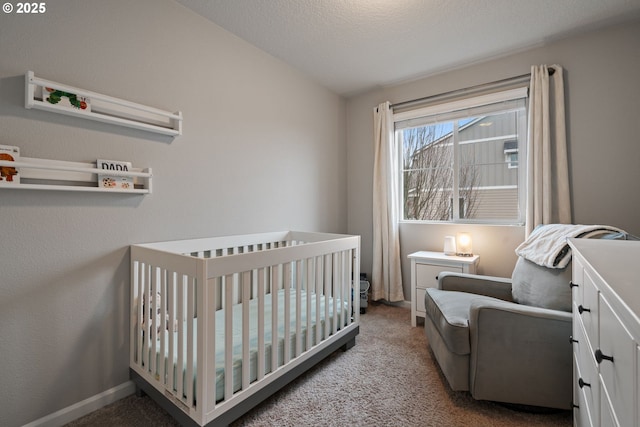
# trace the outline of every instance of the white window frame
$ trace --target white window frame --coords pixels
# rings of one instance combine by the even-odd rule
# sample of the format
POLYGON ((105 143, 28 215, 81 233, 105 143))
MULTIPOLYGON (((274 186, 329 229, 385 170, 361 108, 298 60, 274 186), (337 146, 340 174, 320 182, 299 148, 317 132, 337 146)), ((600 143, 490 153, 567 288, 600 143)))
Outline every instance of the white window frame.
POLYGON ((518 168, 519 163, 518 152, 519 154, 518 149, 507 149, 509 150, 504 150, 505 159, 505 163, 506 163, 508 168, 511 169, 518 168), (512 155, 516 155, 515 161, 512 155))
MULTIPOLYGON (((403 178, 398 180, 400 188, 397 194, 400 199, 398 204, 400 222, 413 223, 437 223, 442 224, 457 223, 509 225, 523 225, 525 221, 525 210, 527 189, 526 182, 527 157, 526 159, 528 106, 527 98, 528 86, 518 87, 518 88, 460 99, 400 112, 394 113, 393 120, 396 130, 437 123, 453 121, 455 125, 460 118, 482 115, 487 109, 495 112, 502 111, 506 112, 510 109, 509 103, 524 99, 524 110, 520 107, 516 108, 519 112, 518 121, 518 148, 514 151, 518 153, 518 177, 518 218, 512 220, 500 219, 479 219, 460 218, 458 203, 453 203, 453 219, 446 221, 404 219, 403 178), (505 109, 495 108, 495 104, 503 104, 505 109)), ((459 142, 454 139, 454 196, 454 200, 458 198, 458 148, 459 142)), ((403 160, 402 144, 397 144, 399 162, 398 173, 403 174, 403 160)))
MULTIPOLYGON (((503 150, 505 161, 509 169, 513 169, 518 167, 519 163, 519 155, 518 157, 519 152, 517 144, 515 148, 507 148, 503 150), (513 154, 515 156, 515 160, 514 158, 513 154)), ((505 146, 508 142, 512 141, 506 141, 505 146)), ((516 135, 513 136, 516 138, 516 135)))

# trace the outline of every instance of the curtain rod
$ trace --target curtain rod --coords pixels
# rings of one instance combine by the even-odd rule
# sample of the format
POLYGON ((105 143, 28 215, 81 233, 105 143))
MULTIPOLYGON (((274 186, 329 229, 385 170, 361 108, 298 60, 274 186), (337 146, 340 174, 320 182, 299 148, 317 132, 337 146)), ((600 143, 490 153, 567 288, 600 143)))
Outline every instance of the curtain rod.
MULTIPOLYGON (((527 73, 519 76, 507 78, 492 82, 472 86, 465 88, 450 91, 438 94, 401 102, 389 105, 389 108, 395 108, 441 98, 445 98, 470 92, 480 91, 482 89, 498 87, 504 85, 517 82, 521 80, 530 79, 532 73, 527 73)), ((548 72, 550 76, 554 74, 556 70, 552 67, 548 67, 548 72)))

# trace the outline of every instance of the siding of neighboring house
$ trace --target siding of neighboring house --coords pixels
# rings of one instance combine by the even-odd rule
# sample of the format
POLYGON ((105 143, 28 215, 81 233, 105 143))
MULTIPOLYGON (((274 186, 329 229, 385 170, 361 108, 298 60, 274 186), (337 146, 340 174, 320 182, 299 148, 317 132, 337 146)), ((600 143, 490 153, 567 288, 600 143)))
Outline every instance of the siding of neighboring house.
MULTIPOLYGON (((513 221, 519 218, 518 193, 518 180, 519 168, 505 158, 505 146, 511 149, 518 144, 517 130, 519 126, 517 112, 510 112, 476 118, 461 126, 458 133, 460 151, 461 173, 471 175, 464 165, 475 165, 471 168, 475 173, 472 183, 471 197, 473 201, 466 200, 460 204, 461 217, 477 220, 498 220, 513 221)), ((451 149, 453 135, 448 133, 414 153, 416 160, 412 165, 425 163, 416 157, 425 156, 440 159, 447 155, 434 155, 434 150, 446 150, 449 156, 453 155, 451 149)), ((441 220, 442 210, 437 205, 427 206, 423 219, 441 220)), ((415 188, 407 188, 408 206, 412 205, 421 194, 415 188)), ((443 188, 442 196, 445 200, 451 197, 451 188, 443 188)), ((460 183, 461 191, 460 197, 464 198, 462 187, 466 184, 460 183)), ((421 184, 422 189, 429 188, 430 184, 421 184)))
POLYGON ((460 146, 462 159, 471 158, 476 165, 480 165, 478 186, 483 187, 511 185, 517 185, 518 168, 510 168, 505 160, 504 147, 506 142, 517 140, 516 134, 517 130, 516 112, 498 115, 485 117, 473 122, 460 130, 460 146))
POLYGON ((517 187, 485 187, 478 190, 476 209, 474 213, 474 219, 481 220, 511 220, 518 217, 517 187))

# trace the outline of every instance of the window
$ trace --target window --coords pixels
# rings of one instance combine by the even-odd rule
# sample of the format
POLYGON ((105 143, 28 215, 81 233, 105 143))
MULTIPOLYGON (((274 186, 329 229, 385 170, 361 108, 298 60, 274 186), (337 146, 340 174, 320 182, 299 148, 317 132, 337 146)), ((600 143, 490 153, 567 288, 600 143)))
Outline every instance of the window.
POLYGON ((518 168, 518 151, 517 140, 512 141, 507 141, 504 143, 504 147, 505 161, 509 168, 518 168))
POLYGON ((526 152, 526 87, 502 92, 400 112, 394 114, 396 144, 400 151, 401 218, 406 221, 434 221, 478 223, 520 224, 524 222, 524 200, 525 164, 522 154, 526 152))

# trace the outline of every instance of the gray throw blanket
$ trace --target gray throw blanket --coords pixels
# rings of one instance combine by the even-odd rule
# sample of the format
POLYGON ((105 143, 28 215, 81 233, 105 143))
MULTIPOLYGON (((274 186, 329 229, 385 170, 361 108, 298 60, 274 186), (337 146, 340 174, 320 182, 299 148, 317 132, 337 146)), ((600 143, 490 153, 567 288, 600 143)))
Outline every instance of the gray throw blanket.
POLYGON ((571 252, 566 238, 576 237, 585 238, 590 238, 612 233, 626 233, 622 230, 615 227, 599 225, 547 224, 536 227, 525 241, 516 248, 517 255, 537 264, 544 267, 561 269, 566 267, 569 263, 571 259, 571 252))

